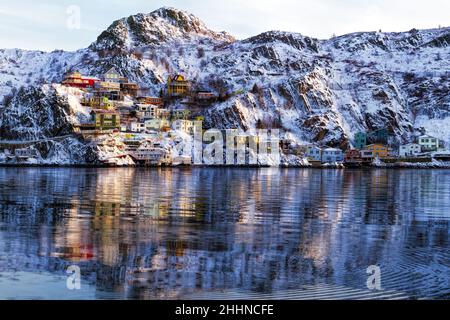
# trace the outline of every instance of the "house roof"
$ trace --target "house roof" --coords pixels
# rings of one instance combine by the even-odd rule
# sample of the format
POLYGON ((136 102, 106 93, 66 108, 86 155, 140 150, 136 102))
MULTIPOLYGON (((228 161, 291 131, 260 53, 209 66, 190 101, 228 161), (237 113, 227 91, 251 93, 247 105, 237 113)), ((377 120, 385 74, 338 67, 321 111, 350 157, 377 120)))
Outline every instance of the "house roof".
POLYGON ((179 74, 175 75, 174 75, 171 80, 173 81, 182 82, 186 81, 185 77, 183 75, 179 74))
POLYGON ((114 73, 120 75, 120 73, 113 67, 109 69, 105 74, 106 76, 106 74, 110 74, 114 73))
POLYGON ((333 148, 327 148, 322 151, 326 151, 333 152, 338 151, 342 152, 342 150, 341 149, 333 148))

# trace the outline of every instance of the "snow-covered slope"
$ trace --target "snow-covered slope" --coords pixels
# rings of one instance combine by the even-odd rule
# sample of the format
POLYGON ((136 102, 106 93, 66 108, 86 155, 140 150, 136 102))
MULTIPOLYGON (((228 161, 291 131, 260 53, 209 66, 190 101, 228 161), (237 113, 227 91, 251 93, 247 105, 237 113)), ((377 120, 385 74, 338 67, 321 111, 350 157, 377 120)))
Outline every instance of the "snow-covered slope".
MULTIPOLYGON (((204 110, 207 126, 219 128, 251 128, 258 125, 282 127, 299 142, 316 142, 333 146, 347 147, 357 131, 387 127, 393 135, 393 144, 409 141, 426 132, 450 143, 450 28, 391 33, 368 32, 351 34, 327 40, 319 40, 294 33, 270 31, 239 42, 227 34, 211 31, 197 18, 185 12, 170 8, 163 8, 149 14, 139 14, 116 21, 88 48, 73 52, 55 52, 49 53, 18 50, 0 50, 0 95, 5 95, 22 85, 39 87, 42 83, 60 81, 65 71, 77 69, 84 73, 99 76, 112 66, 153 94, 159 93, 169 73, 182 72, 200 88, 209 89, 224 94, 224 100, 204 110)), ((1 110, 3 121, 11 123, 23 120, 4 106, 1 110)), ((7 126, 3 125, 4 132, 10 132, 7 126)), ((43 130, 46 135, 56 134, 43 130)))

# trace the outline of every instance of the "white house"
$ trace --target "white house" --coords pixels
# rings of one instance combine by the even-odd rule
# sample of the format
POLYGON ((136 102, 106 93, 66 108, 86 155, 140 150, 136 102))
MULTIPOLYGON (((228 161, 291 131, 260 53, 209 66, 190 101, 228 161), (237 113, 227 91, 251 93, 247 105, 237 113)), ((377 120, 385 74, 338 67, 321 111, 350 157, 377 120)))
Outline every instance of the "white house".
POLYGON ((322 161, 322 150, 320 147, 314 146, 308 146, 306 150, 306 157, 316 161, 322 161))
POLYGON ((436 151, 438 150, 440 146, 440 142, 439 139, 436 138, 428 135, 426 135, 419 137, 418 142, 418 143, 421 147, 421 151, 424 152, 436 151))
POLYGON ((104 81, 107 82, 111 82, 118 83, 120 80, 122 76, 119 74, 115 68, 110 68, 104 75, 104 81))
POLYGON ((129 128, 131 132, 135 132, 140 133, 145 132, 146 127, 145 123, 135 122, 131 122, 129 126, 129 128))
POLYGON ((322 151, 322 162, 326 163, 330 163, 341 162, 344 160, 344 155, 342 151, 342 150, 334 148, 327 148, 322 151))
POLYGON ((371 160, 372 160, 376 157, 375 156, 374 150, 367 149, 363 149, 362 151, 361 149, 361 158, 366 161, 371 160))
POLYGON ((139 119, 151 119, 158 118, 158 106, 152 105, 143 104, 139 104, 138 103, 136 112, 139 119))
POLYGON ((409 144, 408 144, 400 146, 399 152, 399 156, 402 157, 416 156, 421 153, 422 148, 421 145, 415 143, 411 143, 409 144))

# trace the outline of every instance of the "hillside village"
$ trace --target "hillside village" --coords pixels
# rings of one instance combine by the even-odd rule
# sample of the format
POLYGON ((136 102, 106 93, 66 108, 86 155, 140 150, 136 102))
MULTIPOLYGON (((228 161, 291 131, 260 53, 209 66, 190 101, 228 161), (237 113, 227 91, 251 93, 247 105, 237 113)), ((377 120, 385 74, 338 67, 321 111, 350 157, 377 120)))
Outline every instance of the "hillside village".
MULTIPOLYGON (((137 83, 132 83, 114 68, 110 68, 101 78, 86 76, 77 71, 68 73, 60 84, 64 87, 77 89, 80 104, 89 110, 89 120, 77 125, 75 129, 76 134, 106 151, 104 157, 100 159, 102 165, 116 166, 131 165, 162 166, 193 165, 191 152, 180 154, 179 150, 174 150, 177 143, 184 143, 199 129, 203 135, 207 128, 203 128, 203 120, 202 111, 224 97, 217 93, 206 90, 193 90, 194 84, 181 74, 169 75, 165 86, 161 88, 159 96, 147 96, 137 83), (108 150, 114 152, 108 155, 108 150)), ((426 135, 422 136, 416 141, 400 146, 397 151, 391 147, 388 129, 383 128, 370 132, 357 132, 351 148, 345 150, 316 144, 298 145, 282 135, 277 142, 284 160, 281 165, 291 165, 288 160, 294 157, 301 160, 293 163, 299 166, 328 167, 345 167, 380 166, 391 164, 408 167, 450 160, 450 152, 446 151, 444 142, 434 137, 426 135)), ((8 158, 15 163, 34 163, 33 159, 39 156, 33 146, 26 148, 16 148, 8 158)), ((237 138, 248 147, 252 134, 241 132, 237 138)), ((257 129, 275 129, 259 123, 257 129)))

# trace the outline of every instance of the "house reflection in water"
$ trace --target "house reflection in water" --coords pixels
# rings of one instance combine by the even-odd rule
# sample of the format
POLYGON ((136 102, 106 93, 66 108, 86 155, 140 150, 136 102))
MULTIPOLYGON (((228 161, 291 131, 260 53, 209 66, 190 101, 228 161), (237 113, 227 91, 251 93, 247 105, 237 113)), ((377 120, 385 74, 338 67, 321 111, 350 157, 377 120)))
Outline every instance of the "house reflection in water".
POLYGON ((436 277, 445 272, 445 265, 439 261, 448 257, 448 239, 450 203, 449 173, 442 171, 412 171, 376 170, 372 171, 239 169, 131 169, 38 169, 19 171, 0 170, 0 183, 10 187, 0 188, 0 222, 6 227, 0 230, 0 250, 5 258, 0 261, 0 270, 14 269, 34 272, 45 271, 64 274, 67 266, 75 263, 81 267, 84 279, 97 287, 99 299, 108 293, 118 298, 180 298, 192 293, 225 290, 267 293, 279 290, 294 289, 310 284, 325 283, 363 289, 367 280, 366 267, 375 263, 382 264, 387 275, 397 275, 383 285, 413 295, 440 296, 448 289, 443 282, 436 281, 436 277), (421 271, 413 285, 410 280, 411 271, 398 272, 405 265, 416 266, 421 271), (414 253, 417 244, 421 254, 414 253))

